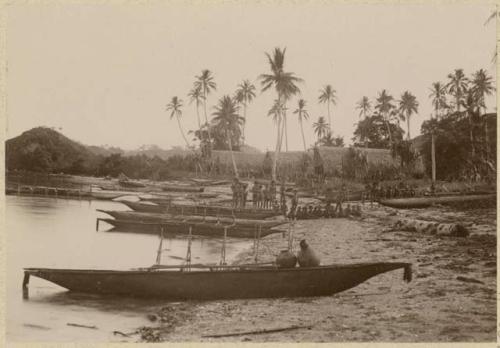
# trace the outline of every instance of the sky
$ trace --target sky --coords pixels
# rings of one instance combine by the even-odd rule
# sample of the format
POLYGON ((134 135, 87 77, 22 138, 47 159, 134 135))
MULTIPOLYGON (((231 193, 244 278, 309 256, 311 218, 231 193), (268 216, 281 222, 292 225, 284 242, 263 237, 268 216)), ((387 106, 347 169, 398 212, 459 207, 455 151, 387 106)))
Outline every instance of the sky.
MULTIPOLYGON (((178 2, 126 4, 68 4, 62 5, 10 4, 7 10, 7 137, 11 138, 37 126, 53 127, 69 137, 88 145, 106 145, 134 149, 142 145, 155 144, 163 148, 184 144, 176 121, 170 119, 165 106, 174 95, 185 101, 181 123, 186 131, 197 127, 195 104, 189 104, 187 94, 202 69, 212 70, 218 89, 208 97, 209 111, 223 95, 232 95, 241 81, 248 78, 258 88, 257 99, 247 108, 246 143, 262 150, 273 150, 276 136, 273 120, 266 115, 276 97, 274 90, 261 92, 258 76, 270 70, 265 54, 277 47, 286 48, 285 69, 304 79, 300 95, 289 102, 288 108, 293 112, 299 98, 306 99, 310 118, 303 126, 308 147, 316 140, 312 128, 319 116, 327 117, 326 104, 318 104, 319 89, 330 83, 337 92, 337 104, 331 109, 333 134, 343 136, 349 144, 358 118, 356 103, 365 95, 373 101, 380 90, 385 89, 397 99, 407 90, 414 94, 419 102, 419 113, 411 118, 411 136, 419 135, 422 121, 429 119, 432 109, 428 91, 433 82, 442 81, 456 68, 463 68, 468 76, 482 67, 495 77, 496 71, 492 59, 496 44, 495 22, 484 24, 495 7, 483 4, 338 4, 309 1, 297 2, 198 2, 184 3, 178 2)), ((288 150, 301 150, 303 146, 297 118, 289 111, 288 130, 288 150)), ((487 111, 496 111, 496 97, 487 99, 487 111)))

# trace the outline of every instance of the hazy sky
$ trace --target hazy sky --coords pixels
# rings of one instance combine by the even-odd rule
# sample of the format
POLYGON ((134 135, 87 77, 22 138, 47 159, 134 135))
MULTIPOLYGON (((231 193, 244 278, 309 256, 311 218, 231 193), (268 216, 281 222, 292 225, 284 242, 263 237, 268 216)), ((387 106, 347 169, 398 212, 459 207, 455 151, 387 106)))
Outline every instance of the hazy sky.
MULTIPOLYGON (((491 61, 495 46, 495 23, 484 24, 493 9, 492 5, 372 5, 326 4, 304 1, 299 4, 263 4, 243 3, 223 4, 101 5, 11 5, 8 10, 7 31, 7 105, 8 109, 7 134, 9 138, 36 126, 61 127, 64 135, 89 145, 111 145, 132 149, 144 144, 156 144, 164 148, 184 144, 175 121, 170 119, 164 108, 173 95, 184 99, 183 124, 185 129, 194 129, 197 123, 194 104, 189 106, 186 94, 202 69, 211 69, 218 88, 208 101, 211 106, 223 95, 232 94, 242 79, 249 79, 259 86, 258 97, 248 110, 247 143, 263 150, 275 147, 275 128, 267 113, 275 97, 275 92, 271 90, 261 94, 257 76, 270 70, 264 54, 277 46, 286 48, 285 69, 304 79, 301 98, 306 98, 311 119, 304 125, 308 146, 315 140, 311 125, 320 116, 326 116, 326 105, 317 104, 319 89, 331 83, 338 95, 337 105, 332 109, 334 134, 341 134, 349 142, 359 115, 354 105, 364 94, 372 99, 384 88, 397 98, 407 89, 415 95, 420 103, 419 114, 412 118, 411 135, 419 134, 421 122, 430 117, 429 89, 433 81, 446 81, 446 76, 456 68, 463 68, 468 76, 482 67, 495 77, 495 68, 491 61)), ((300 130, 294 115, 289 113, 289 149, 302 149, 300 130)), ((487 107, 491 111, 495 110, 495 98, 489 98, 487 107)), ((288 107, 295 111, 297 100, 293 99, 288 107)))

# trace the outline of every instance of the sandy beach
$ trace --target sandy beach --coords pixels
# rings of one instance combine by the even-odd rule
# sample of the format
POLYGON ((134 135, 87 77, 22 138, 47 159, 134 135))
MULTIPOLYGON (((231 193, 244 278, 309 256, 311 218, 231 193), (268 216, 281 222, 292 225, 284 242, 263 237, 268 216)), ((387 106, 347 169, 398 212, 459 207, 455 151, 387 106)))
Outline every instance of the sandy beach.
MULTIPOLYGON (((463 341, 486 342, 496 340, 496 217, 494 208, 459 211, 443 208, 408 211, 375 206, 371 208, 367 203, 363 209, 363 217, 358 219, 328 219, 298 221, 294 233, 294 248, 298 247, 298 241, 305 238, 321 258, 322 264, 376 261, 403 261, 413 263, 413 282, 403 282, 403 272, 399 270, 375 277, 353 289, 328 297, 284 299, 267 299, 174 303, 162 307, 151 317, 155 322, 152 326, 139 329, 139 339, 147 341, 191 341, 322 342, 359 341, 392 341, 405 342, 428 341, 463 341), (467 226, 471 233, 469 238, 439 237, 391 230, 392 221, 401 217, 415 218, 439 221, 458 221, 467 226), (296 326, 310 327, 272 333, 243 335, 215 338, 205 336, 296 326)), ((286 249, 287 238, 277 233, 261 240, 259 262, 272 261, 279 250, 286 249)), ((238 263, 252 262, 254 257, 251 249, 239 254, 238 263)))

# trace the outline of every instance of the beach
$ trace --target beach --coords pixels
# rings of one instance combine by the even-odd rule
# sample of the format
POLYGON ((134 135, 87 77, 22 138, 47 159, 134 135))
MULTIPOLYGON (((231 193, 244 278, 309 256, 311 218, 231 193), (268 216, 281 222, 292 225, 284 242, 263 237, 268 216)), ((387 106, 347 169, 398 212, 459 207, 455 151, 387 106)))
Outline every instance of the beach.
MULTIPOLYGON (((321 219, 297 221, 294 230, 294 250, 297 251, 299 240, 305 239, 321 259, 321 264, 350 263, 384 261, 412 263, 413 279, 410 283, 403 282, 403 270, 398 270, 377 276, 352 289, 331 296, 287 299, 261 299, 172 303, 158 307, 151 315, 152 325, 138 329, 137 339, 141 341, 193 341, 312 342, 373 341, 418 342, 488 342, 496 340, 496 208, 486 208, 463 211, 442 207, 417 210, 397 210, 376 205, 364 204, 362 218, 321 219), (468 228, 471 235, 467 238, 442 237, 392 230, 393 221, 403 217, 446 222, 459 222, 468 228), (278 332, 211 337, 206 336, 231 334, 272 329, 283 330, 278 332)), ((258 262, 273 261, 280 250, 286 249, 288 243, 287 236, 276 234, 261 239, 258 262)), ((236 263, 255 262, 252 248, 238 254, 236 263)))

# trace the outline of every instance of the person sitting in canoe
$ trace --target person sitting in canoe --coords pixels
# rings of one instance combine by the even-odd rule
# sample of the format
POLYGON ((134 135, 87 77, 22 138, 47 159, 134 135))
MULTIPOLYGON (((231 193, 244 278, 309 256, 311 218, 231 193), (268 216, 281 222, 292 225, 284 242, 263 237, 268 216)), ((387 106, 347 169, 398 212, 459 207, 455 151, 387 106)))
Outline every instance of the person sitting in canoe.
POLYGON ((305 239, 300 241, 300 250, 297 255, 297 259, 300 267, 316 267, 320 265, 320 259, 308 244, 305 239))

